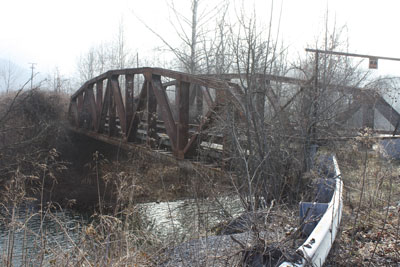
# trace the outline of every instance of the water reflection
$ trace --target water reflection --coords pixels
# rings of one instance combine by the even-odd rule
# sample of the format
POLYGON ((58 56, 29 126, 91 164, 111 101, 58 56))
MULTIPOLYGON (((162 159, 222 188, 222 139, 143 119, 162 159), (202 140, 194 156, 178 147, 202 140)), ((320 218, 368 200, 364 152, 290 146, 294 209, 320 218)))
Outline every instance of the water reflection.
POLYGON ((0 242, 1 264, 5 266, 9 260, 15 266, 38 266, 41 262, 45 262, 55 253, 61 251, 67 252, 73 245, 71 241, 76 239, 83 222, 87 221, 82 215, 71 211, 61 211, 45 212, 41 213, 35 206, 26 206, 13 209, 2 208, 1 212, 0 229, 0 242))
POLYGON ((243 210, 239 198, 227 197, 212 200, 208 199, 187 199, 173 202, 147 203, 140 205, 140 213, 148 222, 149 227, 161 238, 165 239, 174 236, 175 238, 184 239, 189 233, 197 233, 211 229, 219 223, 229 217, 234 217, 240 214, 243 210))
MULTIPOLYGON (((68 210, 43 213, 33 206, 26 206, 15 209, 14 216, 11 209, 0 209, 0 250, 1 256, 0 265, 4 266, 11 259, 14 266, 38 266, 42 263, 47 264, 51 261, 51 257, 61 252, 68 253, 75 243, 79 244, 80 232, 83 226, 89 222, 87 216, 68 210)), ((194 234, 201 234, 210 229, 223 220, 231 216, 236 216, 243 211, 239 199, 230 197, 215 199, 187 199, 173 202, 147 203, 138 205, 139 215, 148 227, 158 238, 166 240, 172 238, 177 241, 182 241, 194 234)))

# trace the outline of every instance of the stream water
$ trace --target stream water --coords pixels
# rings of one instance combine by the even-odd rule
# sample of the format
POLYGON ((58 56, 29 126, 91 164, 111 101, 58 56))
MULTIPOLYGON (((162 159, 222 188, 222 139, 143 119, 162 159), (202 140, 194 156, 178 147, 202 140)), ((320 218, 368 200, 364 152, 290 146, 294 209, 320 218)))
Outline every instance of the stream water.
MULTIPOLYGON (((14 266, 35 266, 47 261, 56 251, 68 251, 79 238, 81 228, 90 221, 87 216, 69 210, 49 212, 41 214, 36 207, 20 207, 14 210, 14 216, 12 210, 3 209, 0 218, 0 265, 5 265, 10 258, 14 266), (43 248, 45 248, 45 253, 39 253, 43 248)), ((155 202, 139 204, 138 208, 141 219, 148 228, 152 232, 161 240, 173 237, 177 240, 184 240, 188 233, 198 233, 210 229, 228 217, 237 215, 243 211, 239 200, 234 198, 221 198, 216 200, 201 199, 201 200, 188 199, 171 202, 155 202)))
POLYGON ((15 208, 1 209, 0 234, 0 248, 1 258, 0 265, 7 265, 10 260, 14 266, 36 266, 45 261, 50 255, 56 251, 67 251, 72 245, 71 240, 76 240, 82 226, 87 220, 83 215, 69 210, 61 211, 45 212, 41 213, 36 206, 23 206, 15 208), (43 250, 47 253, 38 253, 43 250))
POLYGON ((151 227, 152 231, 156 233, 159 238, 168 238, 172 235, 183 240, 188 233, 198 232, 203 230, 212 228, 222 221, 230 217, 234 217, 238 215, 243 211, 242 206, 238 198, 227 197, 212 200, 206 199, 195 200, 193 199, 188 199, 172 202, 148 203, 142 204, 138 207, 142 210, 140 212, 149 223, 148 225, 151 227))

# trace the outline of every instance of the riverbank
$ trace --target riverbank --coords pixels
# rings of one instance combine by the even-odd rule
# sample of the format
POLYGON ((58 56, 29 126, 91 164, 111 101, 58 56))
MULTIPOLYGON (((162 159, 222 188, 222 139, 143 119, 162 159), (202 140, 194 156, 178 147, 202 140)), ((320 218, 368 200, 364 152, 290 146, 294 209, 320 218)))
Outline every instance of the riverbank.
MULTIPOLYGON (((287 205, 266 200, 262 210, 270 212, 265 220, 248 223, 242 231, 248 230, 257 237, 248 243, 244 234, 236 233, 232 236, 215 237, 225 225, 244 212, 248 202, 237 193, 244 188, 237 188, 228 173, 214 172, 188 164, 185 168, 171 161, 164 161, 146 154, 120 150, 117 146, 108 145, 83 136, 69 133, 64 112, 68 101, 66 96, 40 91, 29 91, 17 97, 10 95, 2 99, 0 133, 0 167, 1 205, 3 209, 0 219, 3 229, 1 263, 8 266, 17 252, 15 240, 25 237, 25 233, 34 235, 37 252, 28 255, 22 247, 17 254, 29 265, 30 260, 40 262, 45 265, 64 266, 129 265, 146 266, 182 264, 186 262, 198 262, 213 266, 222 257, 233 260, 241 261, 246 253, 255 250, 263 254, 265 248, 289 247, 298 248, 298 205, 287 205), (46 228, 48 224, 54 224, 68 245, 49 249, 49 244, 54 241, 46 228), (56 216, 71 210, 88 213, 87 220, 75 221, 73 225, 68 216, 56 216), (30 204, 36 208, 22 216, 17 216, 20 208, 30 204), (274 237, 260 241, 256 233, 271 232, 274 237), (186 245, 193 253, 189 255, 180 255, 186 245), (39 228, 29 226, 34 217, 38 221, 39 228), (168 234, 164 234, 159 229, 168 228, 168 234), (167 224, 157 224, 158 220, 167 224), (242 207, 235 210, 231 207, 242 207), (76 238, 72 233, 76 230, 76 238)), ((341 229, 337 242, 328 259, 328 266, 360 266, 371 263, 379 266, 390 265, 400 261, 399 254, 400 212, 397 204, 400 199, 400 165, 398 161, 381 157, 363 141, 355 140, 348 143, 336 145, 336 149, 345 189, 345 204, 341 229)), ((305 185, 317 177, 311 172, 300 178, 305 185)), ((310 201, 308 192, 301 192, 301 200, 310 201)))
POLYGON ((120 197, 135 203, 172 201, 189 198, 210 198, 235 193, 229 176, 221 171, 209 169, 187 162, 183 168, 182 163, 172 158, 164 160, 142 152, 121 150, 116 146, 110 145, 76 133, 69 132, 70 147, 60 153, 60 160, 67 163, 66 171, 58 177, 57 184, 47 183, 46 201, 55 201, 63 206, 73 204, 73 208, 86 212, 98 210, 100 202, 104 209, 113 210, 117 205, 122 205, 120 197), (122 186, 124 192, 120 191, 122 186))
POLYGON ((232 191, 232 187, 228 176, 188 164, 190 168, 183 168, 173 160, 166 162, 137 151, 126 151, 118 148, 72 132, 68 130, 68 121, 66 117, 69 100, 67 95, 36 89, 1 95, 0 120, 0 185, 5 201, 20 202, 27 198, 36 198, 39 204, 54 203, 63 208, 67 207, 90 213, 99 212, 99 207, 110 210, 119 209, 118 205, 124 205, 120 198, 126 198, 136 203, 156 201, 169 201, 191 197, 211 197, 232 191), (12 181, 18 184, 18 188, 11 186, 12 181), (118 192, 122 188, 128 192, 118 192))

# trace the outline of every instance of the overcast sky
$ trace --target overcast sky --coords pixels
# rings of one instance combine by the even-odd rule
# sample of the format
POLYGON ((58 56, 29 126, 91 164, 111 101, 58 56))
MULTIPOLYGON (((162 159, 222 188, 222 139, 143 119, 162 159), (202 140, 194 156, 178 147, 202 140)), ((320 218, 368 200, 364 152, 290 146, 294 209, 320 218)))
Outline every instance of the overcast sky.
MULTIPOLYGON (((90 0, 0 0, 0 58, 13 61, 23 68, 29 69, 28 63, 35 62, 39 72, 50 72, 57 66, 64 75, 72 75, 75 69, 78 56, 94 45, 112 40, 117 35, 119 22, 123 20, 126 35, 130 51, 137 52, 143 57, 151 57, 153 47, 160 45, 160 41, 137 20, 135 14, 164 36, 169 34, 170 38, 174 36, 168 21, 169 13, 164 0, 114 0, 110 1, 90 0)), ((315 39, 323 34, 327 5, 329 10, 329 23, 332 28, 334 21, 338 27, 345 26, 345 35, 349 40, 351 52, 394 57, 400 57, 400 38, 397 28, 400 23, 400 1, 396 0, 287 0, 275 0, 274 20, 277 24, 280 6, 282 6, 280 37, 289 48, 292 55, 305 55, 304 48, 313 44, 315 39)), ((391 63, 381 61, 378 72, 400 75, 400 62, 391 63)), ((271 0, 258 0, 256 9, 260 18, 268 18, 271 0)), ((184 11, 189 0, 175 0, 176 4, 182 6, 180 10, 184 11)), ((253 0, 245 0, 246 4, 252 5, 253 0)))

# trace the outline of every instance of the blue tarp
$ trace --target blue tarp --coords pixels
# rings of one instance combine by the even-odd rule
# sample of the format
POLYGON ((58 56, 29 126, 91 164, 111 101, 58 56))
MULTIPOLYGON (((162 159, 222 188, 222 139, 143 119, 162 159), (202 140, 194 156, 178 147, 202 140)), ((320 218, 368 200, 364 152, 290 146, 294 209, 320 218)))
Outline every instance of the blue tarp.
POLYGON ((390 157, 396 159, 400 159, 400 139, 385 139, 380 141, 380 145, 381 145, 383 149, 385 154, 390 157))

